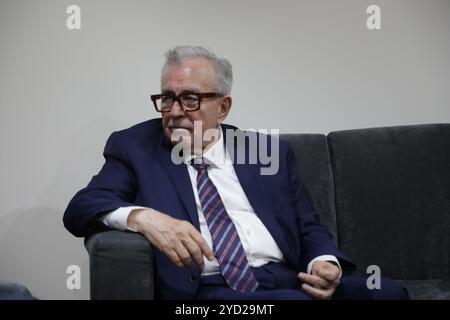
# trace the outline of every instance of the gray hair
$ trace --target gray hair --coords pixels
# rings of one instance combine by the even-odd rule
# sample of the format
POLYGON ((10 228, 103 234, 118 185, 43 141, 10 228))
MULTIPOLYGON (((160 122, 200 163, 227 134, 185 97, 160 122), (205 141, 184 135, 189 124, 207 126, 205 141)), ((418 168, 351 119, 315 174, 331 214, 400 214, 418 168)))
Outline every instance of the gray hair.
POLYGON ((233 76, 231 63, 227 59, 215 56, 215 54, 204 48, 199 46, 177 46, 168 50, 165 54, 166 59, 162 69, 162 79, 169 67, 179 64, 186 60, 200 58, 205 59, 211 62, 215 70, 216 80, 215 88, 221 94, 226 95, 230 95, 233 80, 233 76))

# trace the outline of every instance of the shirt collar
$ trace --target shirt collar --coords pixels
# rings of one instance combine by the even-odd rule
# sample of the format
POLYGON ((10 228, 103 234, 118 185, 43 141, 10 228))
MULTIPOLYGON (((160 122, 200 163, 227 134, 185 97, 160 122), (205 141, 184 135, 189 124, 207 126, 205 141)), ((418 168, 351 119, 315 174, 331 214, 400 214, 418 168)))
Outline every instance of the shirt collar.
MULTIPOLYGON (((203 155, 204 161, 215 167, 220 168, 225 164, 226 158, 226 154, 224 142, 223 137, 223 130, 219 125, 219 137, 216 141, 212 142, 212 144, 206 151, 203 155)), ((201 156, 191 154, 183 159, 184 163, 190 164, 193 159, 201 156)))

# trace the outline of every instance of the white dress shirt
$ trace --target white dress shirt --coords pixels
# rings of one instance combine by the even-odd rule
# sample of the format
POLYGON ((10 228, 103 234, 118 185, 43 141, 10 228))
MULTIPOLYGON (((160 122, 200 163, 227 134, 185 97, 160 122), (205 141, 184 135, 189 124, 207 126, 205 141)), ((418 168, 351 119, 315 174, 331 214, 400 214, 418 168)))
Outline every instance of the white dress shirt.
MULTIPOLYGON (((240 184, 229 155, 225 147, 224 147, 222 130, 219 130, 219 139, 210 146, 203 155, 203 156, 210 165, 208 168, 208 175, 216 187, 228 214, 236 227, 250 266, 254 267, 258 267, 271 262, 279 262, 284 261, 283 255, 275 241, 265 226, 254 211, 245 193, 240 184)), ((196 183, 197 171, 189 163, 195 156, 185 157, 184 162, 187 167, 192 186, 199 218, 200 228, 201 233, 211 249, 212 247, 212 238, 206 221, 203 212, 198 195, 196 183)), ((102 218, 103 223, 109 227, 121 230, 130 230, 127 225, 127 220, 128 216, 132 210, 144 208, 137 206, 123 207, 109 213, 102 218)), ((220 273, 219 266, 217 259, 210 261, 204 256, 204 266, 202 272, 202 276, 220 273)), ((335 256, 331 255, 322 255, 314 259, 308 264, 307 272, 311 273, 312 266, 315 261, 332 261, 337 263, 340 269, 339 262, 335 256)))

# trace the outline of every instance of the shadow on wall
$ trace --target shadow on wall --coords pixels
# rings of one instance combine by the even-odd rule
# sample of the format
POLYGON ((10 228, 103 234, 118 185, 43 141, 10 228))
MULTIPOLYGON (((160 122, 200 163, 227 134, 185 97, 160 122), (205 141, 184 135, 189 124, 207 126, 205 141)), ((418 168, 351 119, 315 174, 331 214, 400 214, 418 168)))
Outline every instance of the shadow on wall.
POLYGON ((56 208, 44 207, 36 207, 14 212, 0 219, 0 224, 8 227, 0 243, 0 254, 2 262, 2 269, 8 270, 7 280, 0 269, 0 279, 20 283, 27 287, 36 298, 41 299, 89 299, 89 264, 88 257, 83 245, 83 240, 72 237, 64 228, 61 221, 62 212, 56 208), (66 281, 69 276, 66 272, 68 266, 76 264, 81 268, 80 289, 69 290, 66 286, 66 281))
MULTIPOLYGON (((53 171, 47 173, 50 177, 48 187, 38 190, 38 194, 29 195, 38 205, 28 208, 20 208, 20 204, 16 205, 12 212, 0 214, 0 280, 16 282, 21 284, 28 288, 37 299, 89 299, 89 263, 88 256, 83 243, 83 239, 74 237, 64 228, 62 220, 63 214, 68 202, 78 190, 87 185, 93 175, 97 173, 104 161, 102 153, 107 138, 113 131, 126 128, 128 125, 113 119, 94 119, 88 124, 70 133, 61 133, 61 147, 55 146, 53 171), (81 288, 71 290, 66 287, 66 280, 71 274, 66 273, 67 268, 72 265, 76 265, 81 269, 81 288)), ((29 183, 34 183, 19 176, 17 178, 29 183)))

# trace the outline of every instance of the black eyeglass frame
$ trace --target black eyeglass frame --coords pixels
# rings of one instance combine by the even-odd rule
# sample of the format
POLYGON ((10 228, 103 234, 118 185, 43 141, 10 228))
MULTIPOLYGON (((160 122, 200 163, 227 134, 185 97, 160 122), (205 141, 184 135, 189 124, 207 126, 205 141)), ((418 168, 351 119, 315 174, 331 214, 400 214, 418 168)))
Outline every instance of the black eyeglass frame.
POLYGON ((220 98, 225 96, 217 92, 205 92, 207 93, 191 92, 186 91, 177 95, 171 92, 151 95, 151 99, 153 102, 156 111, 161 113, 170 112, 176 100, 184 112, 191 112, 199 110, 202 102, 202 99, 207 98, 220 98), (184 96, 196 96, 198 100, 198 106, 194 109, 187 109, 180 98, 184 96), (169 110, 161 110, 158 108, 157 101, 164 97, 168 97, 174 100, 172 105, 169 110))

